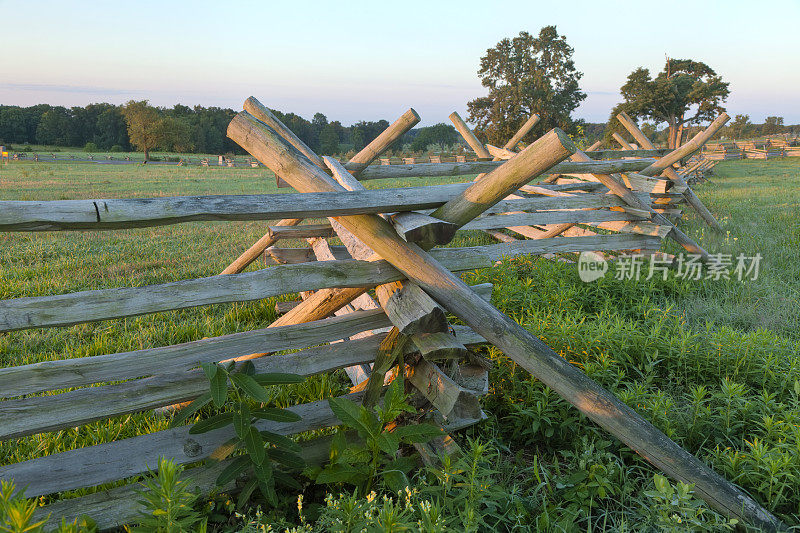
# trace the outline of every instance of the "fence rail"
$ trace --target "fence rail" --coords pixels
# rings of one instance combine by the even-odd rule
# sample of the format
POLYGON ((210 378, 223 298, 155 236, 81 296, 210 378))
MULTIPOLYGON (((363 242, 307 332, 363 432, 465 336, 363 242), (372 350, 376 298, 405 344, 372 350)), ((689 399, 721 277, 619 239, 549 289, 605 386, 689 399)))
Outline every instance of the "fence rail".
MULTIPOLYGON (((156 348, 0 368, 0 439, 11 439, 69 428, 130 413, 144 412, 194 399, 209 388, 201 363, 227 361, 251 363, 257 373, 289 370, 307 376, 345 369, 355 385, 348 398, 373 406, 393 366, 413 385, 422 415, 448 432, 478 422, 485 417, 476 398, 488 390, 488 370, 471 359, 466 345, 492 343, 589 417, 672 477, 695 484, 695 490, 719 511, 764 527, 776 520, 736 487, 720 477, 531 334, 490 305, 484 287, 469 287, 453 274, 492 266, 501 259, 526 254, 625 253, 656 250, 667 235, 687 247, 695 244, 655 210, 669 212, 692 191, 682 180, 670 178, 671 163, 698 149, 724 122, 724 116, 687 147, 654 160, 638 156, 662 153, 635 151, 634 159, 594 160, 579 152, 564 133, 555 129, 517 153, 516 143, 535 122, 534 117, 490 160, 377 165, 372 163, 420 119, 411 109, 347 163, 317 156, 261 104, 251 98, 229 126, 228 135, 301 194, 38 202, 0 201, 0 231, 110 230, 208 220, 280 220, 222 275, 140 287, 109 288, 0 301, 0 332, 64 326, 215 304, 248 301, 299 293, 301 300, 267 328, 156 348), (358 180, 479 174, 476 181, 454 185, 367 190, 358 180), (458 248, 441 247, 461 230, 486 232, 500 243, 458 248), (263 252, 275 265, 243 274, 242 270, 263 252), (307 248, 278 248, 276 242, 305 239, 307 248), (556 175, 563 182, 528 184, 539 175, 556 175), (446 311, 462 319, 466 326, 449 326, 446 311), (411 341, 391 348, 384 344, 395 336, 411 341), (300 224, 303 219, 328 218, 327 223, 300 224), (327 239, 335 235, 345 246, 330 246, 327 239)), ((104 491, 102 485, 142 475, 161 455, 191 467, 193 484, 208 492, 226 461, 196 466, 233 435, 230 427, 195 436, 184 426, 0 466, 1 479, 15 479, 33 497, 92 487, 94 494, 57 501, 36 514, 52 513, 50 524, 88 512, 103 528, 118 527, 134 518, 135 498, 131 484, 104 491)), ((302 417, 297 423, 255 422, 257 428, 286 436, 339 425, 325 402, 313 402, 289 408, 302 417)), ((317 438, 304 445, 302 455, 311 464, 326 460, 329 440, 317 438)), ((477 155, 490 153, 462 123, 457 125, 477 155)), ((430 460, 443 445, 434 443, 422 457, 430 460)), ((617 150, 609 157, 629 157, 617 150)))

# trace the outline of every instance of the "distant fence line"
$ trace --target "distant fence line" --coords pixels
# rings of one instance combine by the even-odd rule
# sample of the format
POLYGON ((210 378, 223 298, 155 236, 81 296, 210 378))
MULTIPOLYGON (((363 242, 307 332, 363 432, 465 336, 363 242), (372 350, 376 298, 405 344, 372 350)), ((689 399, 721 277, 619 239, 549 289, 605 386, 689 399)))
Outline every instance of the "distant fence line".
MULTIPOLYGON (((15 161, 50 162, 89 162, 103 164, 145 164, 144 160, 130 155, 122 155, 116 156, 108 154, 100 155, 89 154, 84 157, 80 157, 74 154, 66 154, 62 155, 52 152, 46 154, 21 152, 14 152, 9 155, 9 159, 15 161)), ((211 157, 174 157, 168 156, 163 159, 150 159, 146 164, 157 165, 190 166, 239 168, 257 168, 262 165, 255 159, 247 157, 241 158, 223 156, 211 157)), ((424 163, 456 163, 485 161, 473 152, 467 152, 462 154, 449 153, 433 154, 404 154, 381 158, 375 164, 384 165, 404 165, 424 163)), ((627 157, 657 157, 663 155, 667 150, 638 151, 634 154, 629 150, 597 150, 589 153, 591 158, 596 159, 627 157)))
POLYGON ((800 157, 800 148, 797 144, 797 140, 777 139, 773 138, 762 141, 741 141, 709 143, 702 152, 702 157, 712 160, 764 159, 771 159, 781 157, 800 157))

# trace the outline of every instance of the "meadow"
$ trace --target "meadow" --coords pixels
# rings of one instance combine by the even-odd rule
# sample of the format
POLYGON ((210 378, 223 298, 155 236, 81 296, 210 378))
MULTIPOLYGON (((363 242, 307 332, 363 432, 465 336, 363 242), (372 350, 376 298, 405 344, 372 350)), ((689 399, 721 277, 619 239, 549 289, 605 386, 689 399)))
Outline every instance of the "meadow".
MULTIPOLYGON (((762 255, 757 280, 619 280, 609 276, 589 284, 579 281, 575 265, 525 256, 463 277, 470 283, 494 282, 493 303, 655 424, 662 431, 744 489, 788 524, 800 525, 800 268, 800 159, 727 161, 718 165, 710 181, 696 187, 697 194, 718 218, 725 232, 715 235, 689 212, 681 227, 712 253, 762 255)), ((434 515, 445 528, 464 530, 722 530, 733 526, 691 495, 691 488, 666 482, 652 467, 582 416, 558 396, 492 348, 484 351, 494 362, 490 393, 482 400, 489 419, 456 435, 467 453, 458 461, 419 471, 408 494, 377 499, 353 494, 347 486, 304 487, 305 507, 297 505, 298 493, 286 493, 279 508, 245 509, 237 519, 225 502, 205 502, 213 530, 260 531, 268 525, 322 531, 338 520, 371 529, 388 518, 411 529, 438 530, 424 525, 434 515)), ((214 275, 265 233, 265 222, 225 223, 209 222, 110 232, 0 233, 0 299, 54 294, 107 287, 136 286, 214 275)), ((179 167, 13 162, 0 168, 0 200, 40 200, 286 192, 275 187, 274 175, 264 169, 179 167)), ((220 305, 75 326, 0 334, 0 366, 149 348, 265 327, 276 318, 273 299, 247 303, 220 305)), ((167 428, 168 416, 142 413, 66 430, 0 443, 0 465, 167 428)), ((341 372, 285 388, 278 401, 285 405, 321 399, 347 391, 346 377, 341 372)), ((489 238, 472 233, 459 236, 453 244, 489 242, 489 238)), ((421 185, 421 179, 390 183, 366 182, 368 187, 421 185)), ((679 251, 669 242, 664 250, 679 251)))

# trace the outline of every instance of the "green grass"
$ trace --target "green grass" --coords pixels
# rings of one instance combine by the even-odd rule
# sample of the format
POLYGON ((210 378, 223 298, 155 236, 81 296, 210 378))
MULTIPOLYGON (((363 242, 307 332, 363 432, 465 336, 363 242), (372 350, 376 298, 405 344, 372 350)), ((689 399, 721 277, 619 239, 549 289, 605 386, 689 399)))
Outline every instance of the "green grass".
MULTIPOLYGON (((579 281, 574 265, 524 257, 465 277, 470 282, 495 282, 494 303, 708 464, 744 488, 789 524, 800 525, 800 356, 797 345, 800 338, 800 228, 794 214, 800 211, 800 159, 731 162, 719 163, 710 182, 695 189, 724 227, 723 235, 712 234, 690 213, 681 227, 712 253, 763 255, 757 281, 616 280, 608 277, 588 285, 579 281)), ((494 459, 461 466, 476 469, 463 481, 477 486, 461 504, 443 510, 459 530, 471 522, 459 514, 467 508, 493 521, 490 529, 533 528, 576 530, 719 529, 724 521, 692 500, 668 499, 653 479, 657 471, 583 417, 546 387, 492 349, 488 352, 495 362, 490 393, 483 401, 490 419, 458 436, 479 439, 494 459)), ((44 295, 96 288, 150 284, 216 274, 264 232, 265 222, 243 223, 195 223, 147 229, 91 233, 71 232, 0 234, 0 298, 44 295)), ((76 326, 0 334, 0 365, 7 366, 165 345, 267 326, 274 318, 274 299, 250 303, 221 305, 76 326)), ((14 163, 0 167, 0 199, 50 199, 276 192, 272 175, 264 169, 104 166, 88 164, 14 163)), ((68 430, 0 443, 0 465, 166 428, 166 418, 139 413, 68 430)), ((319 377, 286 391, 279 400, 284 404, 316 400, 347 389, 343 375, 319 377)), ((434 472, 421 472, 415 483, 421 497, 440 498, 442 487, 434 472)), ((259 517, 260 522, 297 521, 290 493, 282 510, 259 517)), ((309 488, 306 501, 321 503, 325 494, 309 488)), ((474 234, 459 238, 459 244, 485 242, 474 234)), ((388 185, 369 181, 371 188, 388 185)), ((421 184, 411 179, 400 185, 421 184)))

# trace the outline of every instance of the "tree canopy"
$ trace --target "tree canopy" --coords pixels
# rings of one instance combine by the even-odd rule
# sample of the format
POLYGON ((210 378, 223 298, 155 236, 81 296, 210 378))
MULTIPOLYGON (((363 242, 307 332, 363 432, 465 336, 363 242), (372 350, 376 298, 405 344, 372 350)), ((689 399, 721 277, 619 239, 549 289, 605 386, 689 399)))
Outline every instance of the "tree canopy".
POLYGON ((131 144, 144 153, 145 161, 149 160, 149 152, 155 148, 172 149, 183 152, 192 149, 190 137, 191 131, 189 125, 181 119, 176 117, 162 116, 158 109, 149 105, 146 100, 136 101, 131 100, 127 103, 122 111, 127 123, 128 136, 131 144))
POLYGON ((419 128, 410 144, 411 151, 426 151, 429 145, 437 145, 442 148, 450 146, 459 142, 460 136, 453 126, 445 123, 441 123, 427 127, 419 128))
POLYGON ((489 90, 489 95, 468 102, 469 121, 476 124, 475 132, 493 144, 502 145, 512 136, 533 113, 539 113, 541 120, 528 136, 529 140, 555 127, 559 127, 568 132, 577 133, 580 122, 572 119, 571 114, 587 96, 578 85, 583 74, 577 70, 572 59, 573 49, 567 42, 564 36, 558 34, 555 25, 542 28, 537 37, 523 31, 516 37, 502 40, 481 58, 481 66, 478 72, 482 85, 489 90))
POLYGON ((684 126, 712 120, 725 109, 722 105, 729 95, 728 84, 705 63, 692 60, 667 58, 664 69, 653 78, 648 69, 641 67, 632 72, 621 89, 624 100, 614 111, 624 111, 635 118, 649 118, 658 124, 666 121, 668 128, 668 148, 675 148, 684 126))

